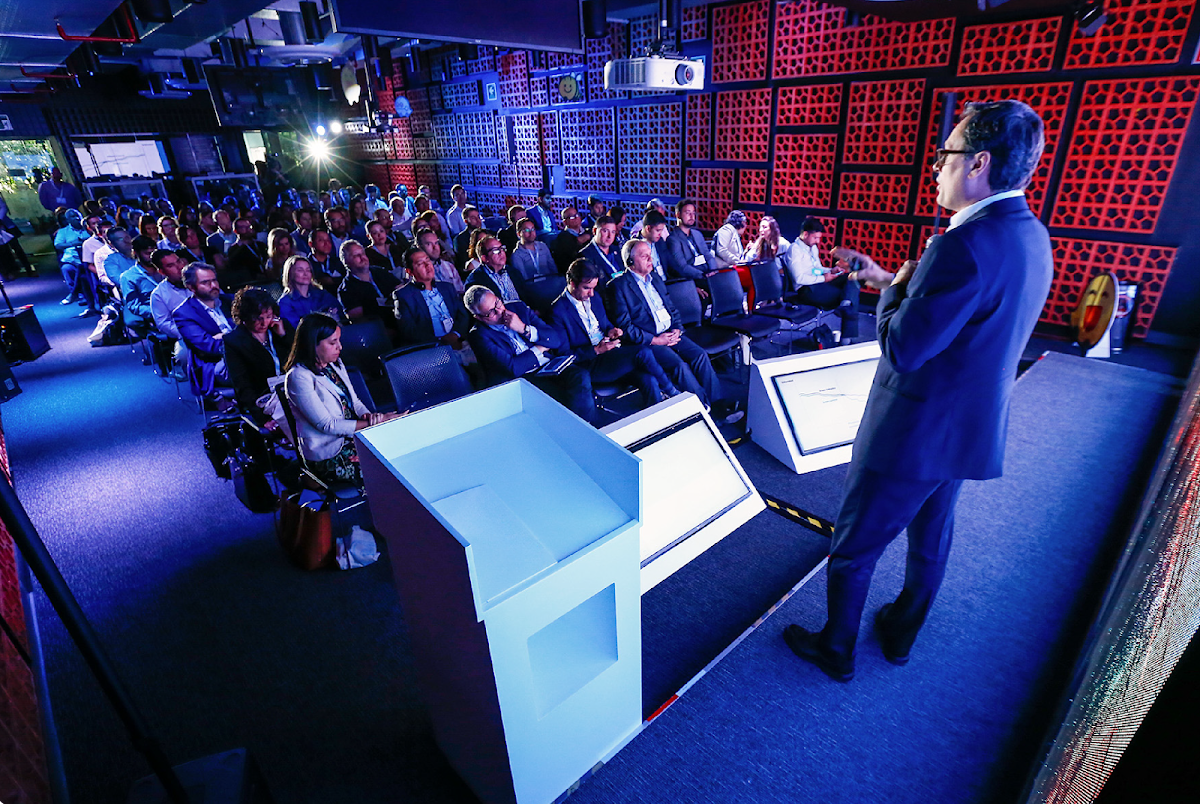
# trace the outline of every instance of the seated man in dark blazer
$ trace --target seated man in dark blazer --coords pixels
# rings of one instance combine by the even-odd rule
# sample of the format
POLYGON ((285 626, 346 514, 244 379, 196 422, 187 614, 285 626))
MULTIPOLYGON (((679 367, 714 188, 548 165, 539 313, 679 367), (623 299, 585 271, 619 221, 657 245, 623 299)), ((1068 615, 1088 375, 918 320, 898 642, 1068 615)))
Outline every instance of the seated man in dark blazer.
POLYGON ((562 229, 551 242, 550 247, 560 274, 565 275, 567 268, 579 255, 580 250, 590 242, 592 234, 590 230, 583 229, 581 225, 582 218, 576 208, 568 207, 563 210, 562 217, 562 229))
POLYGON ((193 393, 201 397, 210 398, 218 385, 229 386, 228 373, 225 362, 223 338, 235 329, 231 321, 231 297, 222 293, 214 267, 197 261, 184 268, 184 284, 193 295, 173 311, 172 318, 188 351, 187 371, 193 393))
POLYGON ((587 383, 590 394, 592 382, 632 382, 641 390, 645 407, 657 403, 664 396, 675 396, 679 392, 665 373, 647 345, 621 344, 622 329, 611 325, 603 305, 595 294, 601 273, 593 263, 581 258, 573 262, 567 271, 567 288, 554 304, 550 320, 567 340, 567 347, 576 357, 576 364, 587 369, 587 383))
POLYGON ((435 281, 435 267, 429 255, 422 249, 410 249, 404 256, 405 266, 411 281, 393 291, 393 299, 398 328, 400 346, 434 342, 450 345, 456 351, 462 348, 464 339, 471 326, 471 317, 453 286, 446 282, 435 281))
POLYGON ((716 261, 710 250, 707 242, 698 229, 695 228, 697 219, 696 202, 686 198, 680 200, 676 205, 677 226, 665 240, 666 252, 666 266, 668 279, 691 279, 695 281, 698 288, 707 289, 707 275, 717 270, 716 261))
POLYGON ((630 240, 622 252, 629 269, 618 275, 612 281, 613 302, 617 326, 623 330, 625 339, 633 344, 649 346, 655 357, 677 387, 694 393, 707 405, 714 406, 721 397, 721 386, 707 354, 684 334, 680 317, 669 296, 665 284, 654 270, 651 258, 651 244, 644 240, 630 240))
POLYGON ((466 268, 467 262, 471 259, 470 246, 472 233, 482 227, 482 218, 477 208, 468 205, 464 210, 462 215, 466 228, 455 237, 453 245, 455 266, 461 274, 466 268))
POLYGON ((623 270, 620 253, 615 241, 618 233, 616 220, 607 215, 600 215, 593 228, 593 240, 579 252, 579 256, 591 262, 600 272, 599 288, 604 288, 612 278, 623 270))
POLYGON ((482 264, 470 273, 464 282, 467 290, 476 285, 481 285, 489 289, 506 303, 522 301, 517 284, 518 278, 507 266, 507 251, 496 236, 482 238, 478 244, 482 264))
POLYGON ((585 377, 586 369, 571 364, 557 376, 541 376, 536 373, 554 353, 563 349, 564 339, 557 330, 540 319, 536 313, 519 301, 507 304, 484 286, 478 285, 468 288, 463 302, 477 321, 467 337, 476 357, 484 369, 489 385, 521 377, 526 378, 585 420, 591 421, 594 416, 595 401, 585 377))

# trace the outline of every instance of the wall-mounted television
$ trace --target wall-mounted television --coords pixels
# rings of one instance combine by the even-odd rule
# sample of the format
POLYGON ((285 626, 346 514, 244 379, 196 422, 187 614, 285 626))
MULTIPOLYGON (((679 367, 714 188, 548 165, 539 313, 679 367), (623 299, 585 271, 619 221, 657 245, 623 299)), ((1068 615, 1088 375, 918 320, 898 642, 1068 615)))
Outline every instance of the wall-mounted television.
POLYGON ((250 128, 268 128, 285 127, 308 131, 309 121, 317 112, 316 85, 311 69, 302 67, 286 68, 249 67, 241 69, 219 65, 204 65, 209 90, 219 122, 223 126, 250 128))

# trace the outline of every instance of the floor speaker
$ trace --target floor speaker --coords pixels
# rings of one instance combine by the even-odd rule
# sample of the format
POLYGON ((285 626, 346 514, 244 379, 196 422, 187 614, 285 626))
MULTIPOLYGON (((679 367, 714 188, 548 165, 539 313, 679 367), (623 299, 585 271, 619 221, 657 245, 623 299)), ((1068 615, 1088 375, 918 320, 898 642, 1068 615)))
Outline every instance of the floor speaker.
POLYGON ((50 347, 31 304, 8 311, 0 311, 0 346, 11 362, 20 364, 34 360, 49 351, 50 347))

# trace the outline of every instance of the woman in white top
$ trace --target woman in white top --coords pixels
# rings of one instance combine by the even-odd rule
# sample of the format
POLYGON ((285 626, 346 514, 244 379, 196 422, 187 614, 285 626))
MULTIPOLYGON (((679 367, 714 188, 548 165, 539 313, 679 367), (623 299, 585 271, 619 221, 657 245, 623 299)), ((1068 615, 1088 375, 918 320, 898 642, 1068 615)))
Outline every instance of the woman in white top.
POLYGON ((363 483, 353 436, 356 431, 395 418, 397 414, 371 413, 356 396, 347 372, 340 360, 340 327, 335 319, 320 313, 313 313, 302 318, 296 330, 286 369, 285 390, 296 419, 297 439, 309 469, 320 479, 327 482, 351 482, 361 487, 363 483))
POLYGON ((745 228, 747 221, 745 213, 739 210, 733 210, 729 214, 725 223, 714 234, 712 251, 718 267, 723 268, 738 262, 742 259, 743 249, 741 234, 745 228))

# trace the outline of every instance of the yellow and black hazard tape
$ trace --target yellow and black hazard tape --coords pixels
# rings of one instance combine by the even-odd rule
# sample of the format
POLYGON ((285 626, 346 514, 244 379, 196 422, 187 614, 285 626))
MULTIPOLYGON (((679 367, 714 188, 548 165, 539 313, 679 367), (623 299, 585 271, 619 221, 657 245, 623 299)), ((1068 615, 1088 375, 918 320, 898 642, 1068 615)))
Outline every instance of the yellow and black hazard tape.
POLYGON ((830 521, 805 511, 791 504, 759 491, 769 510, 770 510, 809 529, 831 538, 834 531, 834 523, 830 521))

